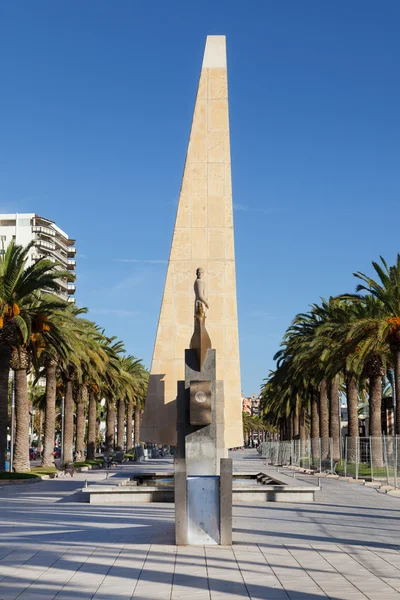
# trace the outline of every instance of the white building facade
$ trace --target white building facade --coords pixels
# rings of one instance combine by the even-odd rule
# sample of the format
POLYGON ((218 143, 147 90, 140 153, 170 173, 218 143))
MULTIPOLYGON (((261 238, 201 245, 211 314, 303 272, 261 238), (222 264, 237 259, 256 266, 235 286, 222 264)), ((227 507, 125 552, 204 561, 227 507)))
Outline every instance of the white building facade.
MULTIPOLYGON (((34 245, 29 252, 28 266, 41 258, 45 258, 53 262, 61 263, 58 269, 68 271, 75 276, 76 262, 76 255, 75 240, 72 239, 52 221, 32 213, 13 213, 11 214, 0 214, 0 250, 2 254, 13 239, 17 245, 25 246, 33 241, 34 245)), ((70 282, 65 278, 60 277, 56 280, 58 285, 57 295, 70 302, 75 302, 74 296, 76 289, 75 282, 70 282)))

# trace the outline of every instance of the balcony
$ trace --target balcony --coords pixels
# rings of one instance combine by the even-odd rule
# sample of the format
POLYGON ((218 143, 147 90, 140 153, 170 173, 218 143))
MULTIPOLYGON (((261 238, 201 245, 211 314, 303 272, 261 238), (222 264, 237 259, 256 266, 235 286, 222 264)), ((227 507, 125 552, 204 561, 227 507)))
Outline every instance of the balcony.
POLYGON ((54 251, 55 249, 55 244, 43 240, 37 239, 35 241, 35 246, 48 250, 50 250, 54 251))
POLYGON ((68 259, 67 266, 68 270, 74 270, 76 266, 76 260, 72 259, 68 259))
POLYGON ((76 248, 74 247, 68 247, 67 252, 68 252, 68 256, 76 256, 76 248))
POLYGON ((43 254, 39 255, 37 254, 33 254, 31 258, 35 261, 43 260, 47 260, 53 263, 57 262, 56 261, 54 257, 47 255, 43 254))
POLYGON ((54 237, 56 234, 56 232, 50 228, 43 226, 34 226, 33 225, 32 230, 34 233, 44 234, 45 235, 54 237))
POLYGON ((63 292, 68 292, 69 294, 69 286, 68 282, 64 279, 57 278, 56 281, 57 284, 63 292))
POLYGON ((67 264, 67 260, 68 260, 66 255, 61 253, 58 249, 54 249, 53 254, 59 262, 61 262, 65 267, 67 264))
POLYGON ((75 303, 76 301, 76 299, 72 297, 68 297, 67 301, 70 303, 75 303))
POLYGON ((68 286, 68 294, 74 294, 76 290, 76 285, 74 284, 69 283, 67 284, 68 286))

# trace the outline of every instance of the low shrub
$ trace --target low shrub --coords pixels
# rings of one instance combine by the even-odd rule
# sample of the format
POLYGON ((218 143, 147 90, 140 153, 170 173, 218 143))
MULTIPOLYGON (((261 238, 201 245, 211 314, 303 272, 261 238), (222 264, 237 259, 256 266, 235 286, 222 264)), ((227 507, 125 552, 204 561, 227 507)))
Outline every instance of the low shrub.
POLYGON ((11 472, 13 473, 5 472, 1 472, 0 475, 0 480, 14 480, 29 479, 33 479, 38 478, 41 476, 38 474, 30 472, 26 473, 19 473, 11 472))
POLYGON ((92 460, 88 459, 90 460, 83 461, 79 461, 74 463, 75 468, 77 468, 87 466, 98 466, 96 465, 102 466, 104 463, 104 461, 100 459, 96 459, 92 460))

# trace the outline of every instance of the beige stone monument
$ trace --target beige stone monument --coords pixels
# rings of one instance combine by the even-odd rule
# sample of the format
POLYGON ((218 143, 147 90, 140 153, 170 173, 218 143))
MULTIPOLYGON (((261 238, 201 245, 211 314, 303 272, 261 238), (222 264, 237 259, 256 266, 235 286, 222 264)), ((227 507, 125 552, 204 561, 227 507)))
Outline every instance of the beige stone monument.
POLYGON ((206 312, 207 329, 217 354, 217 379, 224 381, 225 448, 242 445, 243 441, 237 308, 232 201, 226 53, 225 36, 208 36, 206 43, 175 225, 153 356, 147 396, 141 431, 141 440, 171 445, 176 445, 176 411, 177 381, 185 379, 184 352, 189 345, 193 330, 194 317, 193 302, 194 294, 193 285, 198 267, 203 270, 209 308, 206 312))

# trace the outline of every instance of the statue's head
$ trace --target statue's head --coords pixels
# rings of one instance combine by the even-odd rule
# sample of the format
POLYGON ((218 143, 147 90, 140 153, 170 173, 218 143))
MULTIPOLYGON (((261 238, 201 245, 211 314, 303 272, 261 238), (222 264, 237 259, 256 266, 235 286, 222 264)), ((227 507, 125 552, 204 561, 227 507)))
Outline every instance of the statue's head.
POLYGON ((199 280, 203 275, 204 273, 204 271, 200 266, 196 271, 196 275, 199 280))

